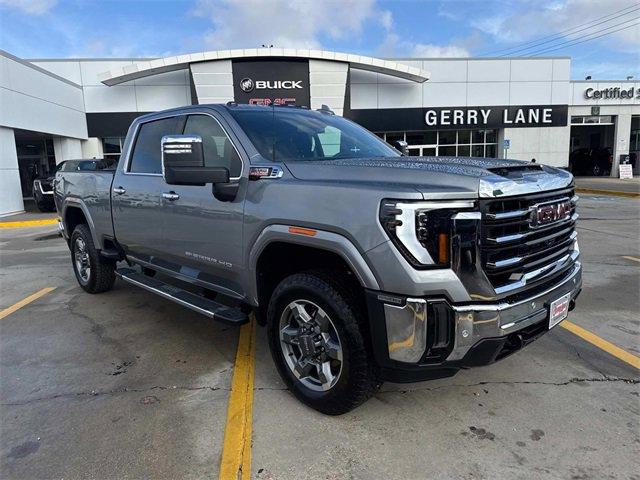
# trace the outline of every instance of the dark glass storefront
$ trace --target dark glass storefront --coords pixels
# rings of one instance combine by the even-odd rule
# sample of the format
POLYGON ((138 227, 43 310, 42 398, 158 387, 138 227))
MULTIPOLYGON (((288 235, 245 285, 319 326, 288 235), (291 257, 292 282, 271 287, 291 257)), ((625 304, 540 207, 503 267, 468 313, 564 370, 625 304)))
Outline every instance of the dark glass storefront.
POLYGON ((408 143, 409 156, 444 156, 481 157, 496 158, 498 153, 497 145, 498 137, 498 131, 494 129, 479 129, 477 130, 457 130, 393 132, 380 132, 376 134, 392 145, 399 140, 404 140, 408 143))
POLYGON ((45 178, 52 174, 55 170, 56 165, 55 158, 53 140, 52 138, 39 133, 20 130, 15 130, 16 148, 22 192, 23 198, 28 198, 33 196, 33 181, 37 178, 45 178))

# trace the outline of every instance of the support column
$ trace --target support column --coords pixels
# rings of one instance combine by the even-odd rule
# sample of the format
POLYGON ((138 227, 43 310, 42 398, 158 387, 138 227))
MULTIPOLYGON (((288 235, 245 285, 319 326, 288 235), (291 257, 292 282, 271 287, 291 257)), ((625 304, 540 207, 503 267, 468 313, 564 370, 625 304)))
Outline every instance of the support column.
POLYGON ((315 110, 321 108, 323 104, 328 106, 336 115, 343 116, 348 72, 348 64, 341 62, 317 60, 309 59, 310 85, 310 93, 311 109, 315 110))
POLYGON ((81 143, 82 151, 82 159, 100 159, 104 158, 104 151, 102 143, 100 138, 94 137, 90 137, 86 140, 81 143))
POLYGON ((620 161, 620 155, 629 155, 629 145, 632 115, 630 114, 618 114, 616 118, 613 151, 613 162, 611 172, 611 177, 618 177, 618 169, 620 161))
POLYGON ((7 215, 24 211, 24 206, 23 202, 15 139, 13 128, 0 127, 0 216, 7 215))
POLYGON ((64 137, 54 137, 53 139, 56 164, 60 164, 63 161, 68 160, 83 159, 81 143, 79 139, 64 137))

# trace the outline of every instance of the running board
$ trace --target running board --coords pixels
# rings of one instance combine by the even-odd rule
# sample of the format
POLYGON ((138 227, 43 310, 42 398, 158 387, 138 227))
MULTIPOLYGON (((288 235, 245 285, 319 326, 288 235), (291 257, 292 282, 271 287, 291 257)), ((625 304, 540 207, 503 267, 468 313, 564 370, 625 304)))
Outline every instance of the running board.
POLYGON ((123 280, 195 311, 215 320, 234 325, 241 325, 248 322, 248 316, 239 310, 227 306, 163 282, 140 273, 133 269, 127 268, 118 268, 115 273, 123 280))

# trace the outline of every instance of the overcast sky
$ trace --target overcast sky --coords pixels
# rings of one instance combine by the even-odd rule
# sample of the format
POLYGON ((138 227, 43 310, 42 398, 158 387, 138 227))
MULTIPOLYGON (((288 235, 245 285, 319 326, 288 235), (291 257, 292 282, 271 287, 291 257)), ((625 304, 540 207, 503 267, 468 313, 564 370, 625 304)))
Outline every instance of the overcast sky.
POLYGON ((156 57, 207 50, 254 47, 269 43, 278 47, 309 47, 387 57, 444 57, 520 55, 572 56, 573 78, 621 79, 631 74, 640 79, 640 2, 636 0, 437 0, 185 0, 179 1, 135 0, 0 0, 0 48, 23 58, 94 57, 156 57))

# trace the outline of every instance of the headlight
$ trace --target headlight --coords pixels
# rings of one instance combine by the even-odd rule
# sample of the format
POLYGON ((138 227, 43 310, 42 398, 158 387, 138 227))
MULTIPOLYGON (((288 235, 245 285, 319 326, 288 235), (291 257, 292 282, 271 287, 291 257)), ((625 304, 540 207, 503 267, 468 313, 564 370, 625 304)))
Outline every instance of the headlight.
POLYGON ((450 265, 451 249, 450 236, 451 232, 452 216, 462 210, 472 209, 476 204, 472 201, 448 201, 444 202, 430 201, 420 201, 416 202, 404 201, 384 200, 381 205, 380 214, 380 220, 383 227, 393 242, 407 260, 416 268, 445 268, 450 265))

